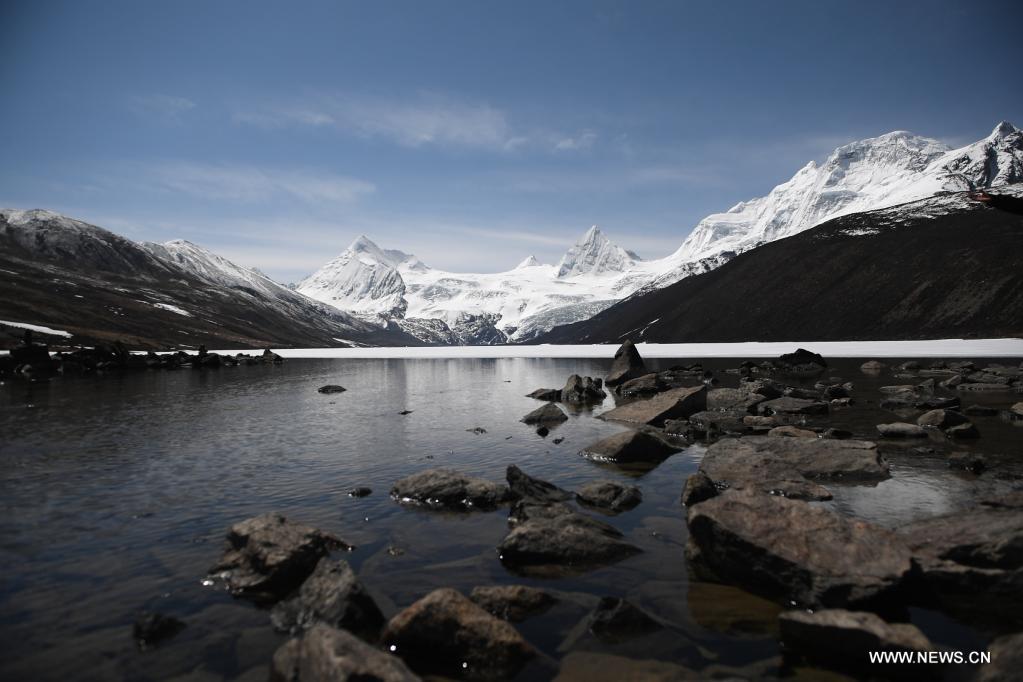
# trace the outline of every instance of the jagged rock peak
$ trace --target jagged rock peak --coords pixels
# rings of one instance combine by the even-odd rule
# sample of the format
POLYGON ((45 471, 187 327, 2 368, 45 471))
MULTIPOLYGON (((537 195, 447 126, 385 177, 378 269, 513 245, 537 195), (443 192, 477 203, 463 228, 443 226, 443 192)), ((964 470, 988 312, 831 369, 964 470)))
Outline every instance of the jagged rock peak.
POLYGON ((611 242, 595 224, 583 236, 562 258, 558 265, 557 278, 563 278, 581 275, 597 275, 612 272, 621 272, 633 265, 638 258, 633 254, 611 242))

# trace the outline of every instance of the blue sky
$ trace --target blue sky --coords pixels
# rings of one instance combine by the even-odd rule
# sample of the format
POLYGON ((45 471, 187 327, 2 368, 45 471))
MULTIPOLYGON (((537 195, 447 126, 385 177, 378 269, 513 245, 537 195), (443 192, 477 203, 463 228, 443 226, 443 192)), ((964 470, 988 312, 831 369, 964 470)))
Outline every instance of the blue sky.
POLYGON ((288 282, 310 273, 363 232, 383 246, 413 252, 431 265, 457 270, 493 271, 510 268, 531 253, 551 263, 592 224, 598 224, 617 242, 650 258, 673 252, 701 217, 767 191, 803 165, 848 141, 903 128, 960 145, 983 137, 1003 118, 1023 123, 1021 76, 1023 8, 1018 2, 448 2, 8 2, 0 2, 0 131, 6 161, 0 167, 0 206, 55 209, 141 240, 189 239, 288 282))

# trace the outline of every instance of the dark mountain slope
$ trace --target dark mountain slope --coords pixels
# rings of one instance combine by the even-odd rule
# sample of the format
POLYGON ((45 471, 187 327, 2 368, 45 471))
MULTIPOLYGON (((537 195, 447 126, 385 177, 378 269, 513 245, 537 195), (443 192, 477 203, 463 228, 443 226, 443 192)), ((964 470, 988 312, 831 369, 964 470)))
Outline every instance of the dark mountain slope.
MULTIPOLYGON (((71 343, 87 345, 120 341, 130 348, 146 349, 198 347, 201 343, 213 348, 310 347, 342 347, 353 342, 374 345, 421 345, 416 339, 397 329, 383 329, 301 296, 254 272, 239 268, 195 247, 197 252, 223 265, 224 271, 192 270, 107 230, 46 211, 0 211, 0 320, 43 325, 72 333, 71 343)), ((21 330, 0 324, 0 347, 10 345, 21 330)))
MULTIPOLYGON (((540 343, 614 343, 626 338, 651 342, 725 342, 806 340, 867 340, 1023 336, 1023 215, 989 207, 956 192, 890 208, 840 217, 797 235, 746 252, 716 270, 626 300, 583 322, 558 327, 536 340, 540 343)), ((1004 194, 1019 196, 1019 185, 1004 194)))

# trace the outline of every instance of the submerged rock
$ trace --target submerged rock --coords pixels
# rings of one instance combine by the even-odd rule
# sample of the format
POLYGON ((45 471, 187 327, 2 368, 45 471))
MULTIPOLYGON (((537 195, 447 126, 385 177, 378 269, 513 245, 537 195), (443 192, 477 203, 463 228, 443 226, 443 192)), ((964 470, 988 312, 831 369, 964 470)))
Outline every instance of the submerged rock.
POLYGON ((513 677, 537 653, 509 623, 495 617, 457 591, 443 587, 432 592, 397 614, 387 625, 382 635, 382 643, 393 651, 418 673, 480 680, 513 677))
POLYGON ((589 617, 587 629, 600 639, 609 642, 618 642, 658 631, 663 629, 663 625, 651 616, 625 599, 618 597, 603 597, 589 617))
POLYGON ((280 647, 273 656, 269 680, 273 682, 417 682, 421 679, 407 668, 402 660, 362 641, 351 633, 318 623, 299 638, 291 639, 280 647))
POLYGON ((631 340, 626 340, 615 353, 611 368, 605 380, 607 386, 615 386, 629 380, 634 379, 649 373, 635 345, 631 340))
POLYGON ((335 394, 345 392, 346 390, 345 388, 339 385, 326 385, 317 389, 319 393, 326 394, 335 394))
POLYGON ((781 497, 748 491, 729 491, 688 508, 687 518, 691 540, 698 553, 690 552, 691 558, 701 562, 723 580, 733 582, 750 591, 781 601, 789 601, 808 607, 852 607, 879 603, 900 589, 912 566, 909 549, 899 535, 864 521, 846 518, 824 509, 781 497))
POLYGON ((579 452, 584 456, 593 460, 619 463, 638 462, 658 462, 681 450, 658 437, 645 432, 637 431, 626 431, 602 440, 588 446, 579 452))
POLYGON ((513 622, 520 622, 532 616, 541 614, 559 601, 555 596, 539 588, 521 585, 501 585, 475 587, 470 594, 470 599, 489 613, 499 618, 513 622))
POLYGON ((520 421, 526 424, 535 425, 551 425, 560 423, 565 421, 569 418, 558 406, 553 403, 549 403, 532 411, 523 417, 520 421))
POLYGON ((392 497, 402 504, 419 504, 431 509, 456 510, 491 509, 513 498, 507 486, 479 478, 471 477, 454 470, 443 468, 437 468, 420 472, 404 478, 395 483, 390 492, 392 497))
POLYGON ((882 437, 891 438, 921 438, 927 436, 927 432, 920 426, 902 422, 896 422, 887 424, 880 424, 876 427, 878 432, 882 437))
POLYGON ((709 390, 707 394, 707 411, 721 410, 738 411, 749 413, 754 412, 757 405, 768 399, 766 396, 738 388, 734 389, 728 388, 715 388, 709 390))
POLYGON ((621 532, 610 525, 574 511, 564 504, 537 505, 520 502, 516 504, 509 519, 512 529, 497 549, 503 563, 516 568, 545 567, 572 572, 618 561, 640 552, 638 548, 624 541, 621 532))
POLYGON ((885 363, 875 360, 871 360, 863 363, 860 368, 862 372, 873 374, 879 373, 888 367, 885 363))
POLYGON ((348 563, 342 560, 333 561, 323 557, 313 572, 302 584, 296 596, 275 606, 271 612, 271 621, 276 629, 293 633, 308 629, 318 623, 345 629, 371 638, 378 633, 384 622, 383 614, 358 579, 348 563))
POLYGON ((334 549, 351 547, 338 538, 314 528, 289 521, 281 514, 270 513, 248 519, 231 527, 227 536, 228 546, 219 563, 210 569, 211 574, 220 574, 233 594, 261 600, 276 601, 298 586, 313 572, 321 558, 334 549))
POLYGON ((147 612, 140 616, 133 625, 133 636, 139 649, 145 650, 154 646, 160 642, 174 637, 186 627, 185 623, 175 617, 153 612, 147 612))
POLYGON ((573 494, 550 483, 530 476, 514 465, 507 466, 506 478, 512 494, 521 499, 540 503, 564 501, 571 498, 573 494))
POLYGON ((690 669, 673 663, 651 659, 634 659, 621 656, 589 651, 573 651, 563 658, 555 682, 678 682, 682 680, 695 680, 706 679, 690 669))
POLYGON ((662 426, 667 419, 687 418, 691 415, 706 409, 707 387, 703 385, 696 387, 671 389, 648 399, 636 401, 619 406, 600 415, 602 419, 639 424, 662 426))
MULTIPOLYGON (((838 609, 825 609, 814 612, 800 611, 787 611, 779 616, 781 639, 787 655, 805 658, 826 667, 870 673, 872 678, 879 670, 878 665, 870 660, 870 652, 903 652, 932 651, 935 647, 916 626, 906 623, 889 624, 873 613, 838 609)), ((898 677, 910 672, 905 665, 891 664, 891 671, 901 673, 898 677)))
POLYGON ((806 429, 802 429, 792 425, 785 425, 772 428, 767 434, 769 437, 786 437, 809 438, 817 438, 817 433, 806 429))
POLYGON ((580 488, 576 494, 577 501, 581 504, 611 513, 619 513, 633 508, 642 502, 642 494, 639 488, 635 486, 626 486, 612 480, 605 480, 588 483, 580 488))

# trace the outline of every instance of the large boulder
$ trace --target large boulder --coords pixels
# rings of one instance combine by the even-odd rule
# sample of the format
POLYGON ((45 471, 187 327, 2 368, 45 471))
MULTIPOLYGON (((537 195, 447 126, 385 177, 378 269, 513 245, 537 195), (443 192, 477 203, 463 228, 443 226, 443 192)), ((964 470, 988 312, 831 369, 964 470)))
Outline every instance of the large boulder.
POLYGON ((296 596, 275 606, 271 612, 271 620, 276 629, 293 633, 308 629, 318 623, 344 629, 373 638, 385 622, 383 615, 373 599, 366 591, 347 562, 322 558, 313 572, 302 584, 296 596))
MULTIPOLYGON (((826 500, 831 498, 830 492, 816 481, 871 482, 886 479, 889 474, 889 464, 879 452, 876 444, 869 441, 762 437, 750 437, 741 439, 726 439, 711 445, 700 462, 699 471, 716 490, 735 489, 748 490, 806 500, 826 500)), ((707 498, 711 489, 704 486, 700 496, 707 498)), ((688 487, 695 486, 698 481, 693 481, 688 487)))
POLYGON ((587 483, 576 492, 576 499, 581 504, 607 513, 616 514, 633 508, 642 502, 642 493, 638 487, 623 485, 615 481, 606 480, 587 483))
POLYGON ((587 458, 599 461, 618 463, 643 462, 660 462, 681 449, 654 435, 645 432, 629 430, 612 436, 585 447, 580 453, 587 458))
POLYGON ((751 491, 729 491, 686 509, 692 547, 690 557, 710 570, 721 579, 770 598, 812 608, 880 605, 898 591, 912 567, 909 550, 900 535, 861 520, 851 519, 803 502, 751 491))
POLYGON ((508 622, 495 617, 457 591, 449 588, 442 588, 433 591, 394 616, 387 625, 381 638, 384 645, 403 659, 416 673, 474 680, 505 679, 514 677, 537 653, 508 622))
POLYGON ((522 585, 499 585, 475 587, 470 594, 470 599, 489 613, 499 618, 513 622, 518 622, 546 611, 559 601, 557 597, 539 588, 522 585))
POLYGON ((561 392, 561 401, 567 404, 576 404, 580 405, 599 404, 605 399, 607 394, 602 388, 601 379, 594 379, 590 377, 582 377, 576 374, 571 374, 561 392))
POLYGON ((227 549, 218 563, 210 569, 210 573, 220 576, 233 594, 261 601, 276 601, 300 585, 314 570, 320 560, 332 550, 350 547, 337 537, 314 528, 290 521, 278 513, 267 513, 232 525, 227 535, 227 549))
POLYGON ((619 406, 600 415, 602 419, 638 424, 662 426, 667 419, 687 418, 693 414, 706 410, 707 388, 704 384, 698 387, 683 387, 663 392, 648 399, 635 401, 619 406))
POLYGON ((899 527, 902 532, 934 600, 939 604, 971 619, 983 620, 993 618, 1009 623, 1023 623, 1023 494, 1018 492, 1004 498, 985 501, 973 509, 925 519, 899 527))
POLYGON ((1023 671, 1023 632, 998 637, 986 647, 992 659, 978 670, 972 682, 1004 682, 1008 680, 1019 679, 1021 671, 1023 671))
POLYGON ((756 404, 756 410, 759 415, 793 414, 805 415, 828 414, 829 408, 828 403, 815 399, 800 398, 789 396, 784 396, 756 404))
MULTIPOLYGON (((687 419, 690 427, 688 431, 693 437, 711 439, 726 434, 743 434, 749 430, 744 421, 747 414, 742 410, 705 410, 692 415, 687 419)), ((664 425, 667 432, 668 421, 664 425)))
POLYGON ((432 509, 461 511, 478 509, 489 510, 513 498, 507 486, 483 479, 468 476, 454 470, 443 468, 436 468, 423 471, 403 478, 396 482, 390 492, 392 498, 403 504, 416 504, 432 509))
POLYGON ((616 352, 609 372, 604 382, 609 386, 616 386, 629 380, 634 379, 649 373, 635 345, 631 340, 626 340, 616 352))
POLYGON ((510 489, 513 495, 520 499, 542 503, 563 501, 572 498, 572 493, 562 489, 548 482, 530 476, 514 465, 509 465, 506 471, 506 478, 510 489))
POLYGON ((523 423, 531 425, 544 425, 548 426, 557 424, 565 421, 569 418, 558 406, 550 402, 526 414, 520 421, 523 423))
POLYGON ((608 524, 577 512, 563 504, 539 505, 519 502, 515 505, 509 518, 512 529, 498 547, 500 559, 507 565, 521 571, 540 573, 576 572, 619 561, 640 552, 638 548, 624 541, 621 532, 608 524))
MULTIPOLYGON (((840 609, 824 609, 814 612, 792 610, 782 613, 779 617, 781 640, 787 656, 804 658, 826 667, 866 673, 872 678, 881 668, 869 659, 871 652, 919 652, 932 651, 935 647, 916 626, 908 623, 889 624, 873 613, 840 609)), ((909 673, 905 666, 892 663, 890 672, 909 673)))
POLYGON ((301 637, 290 640, 277 649, 273 657, 269 678, 273 682, 417 682, 421 679, 409 670, 400 658, 379 650, 346 631, 319 624, 314 626, 301 637))
POLYGON ((818 374, 827 369, 827 364, 821 355, 801 348, 794 352, 782 355, 777 359, 776 364, 785 372, 789 374, 801 376, 818 374))

